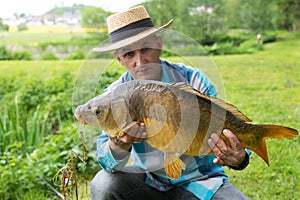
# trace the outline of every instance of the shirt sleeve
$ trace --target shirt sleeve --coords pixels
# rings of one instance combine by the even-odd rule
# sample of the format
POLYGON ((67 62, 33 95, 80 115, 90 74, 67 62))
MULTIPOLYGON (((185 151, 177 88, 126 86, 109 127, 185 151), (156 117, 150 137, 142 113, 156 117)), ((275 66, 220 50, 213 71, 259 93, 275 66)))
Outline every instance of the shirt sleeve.
POLYGON ((189 79, 189 84, 195 89, 206 95, 214 97, 218 96, 217 95, 217 90, 216 88, 210 80, 203 72, 198 69, 193 69, 195 70, 189 71, 188 75, 189 79))
POLYGON ((124 159, 120 160, 116 160, 113 155, 110 149, 109 144, 109 140, 108 135, 107 133, 103 131, 101 135, 97 137, 97 150, 96 154, 97 160, 102 169, 112 172, 120 170, 125 166, 129 159, 130 155, 129 153, 124 159))

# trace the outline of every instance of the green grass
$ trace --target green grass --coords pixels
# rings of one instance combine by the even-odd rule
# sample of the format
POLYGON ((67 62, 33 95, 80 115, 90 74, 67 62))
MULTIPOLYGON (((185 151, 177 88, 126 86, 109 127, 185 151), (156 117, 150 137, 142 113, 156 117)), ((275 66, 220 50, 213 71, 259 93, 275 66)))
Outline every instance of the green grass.
MULTIPOLYGON (((212 57, 219 69, 222 76, 226 92, 227 101, 235 105, 256 123, 268 123, 284 125, 300 130, 300 59, 300 39, 299 34, 295 33, 294 35, 288 35, 281 41, 264 46, 264 51, 251 55, 212 57)), ((267 143, 268 153, 270 161, 270 168, 253 152, 250 164, 245 170, 238 172, 231 170, 227 172, 231 181, 251 199, 298 199, 300 195, 300 185, 299 180, 300 176, 299 167, 300 154, 299 137, 293 141, 283 140, 269 140, 267 143)))
MULTIPOLYGON (((220 96, 227 101, 235 105, 255 123, 268 123, 284 125, 300 130, 300 59, 300 33, 285 34, 282 40, 277 42, 264 45, 264 51, 253 54, 241 55, 215 56, 210 58, 216 64, 217 68, 211 71, 218 73, 221 80, 217 83, 218 87, 224 87, 224 93, 220 96)), ((286 140, 269 140, 267 143, 268 152, 270 163, 270 168, 254 153, 252 154, 250 164, 245 170, 239 171, 227 170, 229 176, 232 183, 236 186, 251 199, 297 199, 300 195, 300 185, 299 181, 300 175, 298 168, 300 157, 300 139, 298 138, 292 141, 286 140)), ((3 61, 0 64, 1 73, 0 78, 11 77, 23 79, 35 77, 43 77, 46 79, 58 73, 71 73, 75 78, 78 74, 78 71, 84 63, 83 61, 3 61)), ((86 69, 92 69, 92 66, 99 68, 105 67, 106 60, 102 63, 92 64, 86 69)), ((203 58, 190 58, 193 64, 202 62, 203 58)), ((80 192, 81 200, 87 195, 85 189, 81 187, 80 192)), ((173 61, 179 60, 174 57, 173 61)))
POLYGON ((83 37, 88 35, 87 33, 73 32, 69 31, 71 32, 60 32, 56 33, 52 32, 35 32, 37 33, 29 32, 0 32, 0 46, 5 45, 24 45, 29 46, 36 45, 42 42, 66 41, 68 41, 75 37, 79 37, 77 38, 83 37))

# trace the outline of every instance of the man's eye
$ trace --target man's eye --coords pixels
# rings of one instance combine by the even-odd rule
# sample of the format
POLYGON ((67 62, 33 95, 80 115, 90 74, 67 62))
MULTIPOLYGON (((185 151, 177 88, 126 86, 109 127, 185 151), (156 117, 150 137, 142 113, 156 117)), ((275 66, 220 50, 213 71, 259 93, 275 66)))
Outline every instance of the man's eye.
POLYGON ((135 54, 132 52, 128 52, 123 55, 126 59, 126 57, 131 57, 135 54))

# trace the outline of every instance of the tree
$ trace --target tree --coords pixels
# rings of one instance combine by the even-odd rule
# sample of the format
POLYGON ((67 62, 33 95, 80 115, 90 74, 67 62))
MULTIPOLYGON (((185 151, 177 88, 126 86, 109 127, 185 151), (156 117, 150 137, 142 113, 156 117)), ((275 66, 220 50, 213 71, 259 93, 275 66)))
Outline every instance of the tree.
POLYGON ((199 42, 205 43, 213 38, 215 34, 223 33, 225 29, 224 16, 224 0, 171 0, 167 1, 161 0, 150 0, 144 3, 155 25, 161 25, 166 23, 170 19, 174 19, 172 29, 179 31, 193 38, 199 42))
POLYGON ((300 0, 276 0, 276 8, 277 14, 275 20, 277 28, 286 29, 286 30, 295 31, 300 24, 300 0))
POLYGON ((239 23, 240 28, 250 29, 256 33, 261 33, 270 30, 274 27, 272 18, 274 14, 274 7, 272 3, 272 0, 254 0, 250 1, 246 0, 239 0, 237 4, 236 5, 236 20, 240 22, 239 23))
POLYGON ((0 17, 0 31, 8 31, 9 30, 9 26, 5 24, 2 23, 2 19, 0 17))
POLYGON ((106 11, 101 8, 93 7, 89 7, 91 8, 87 8, 82 14, 82 25, 86 27, 93 27, 102 28, 106 28, 106 18, 112 13, 106 11))

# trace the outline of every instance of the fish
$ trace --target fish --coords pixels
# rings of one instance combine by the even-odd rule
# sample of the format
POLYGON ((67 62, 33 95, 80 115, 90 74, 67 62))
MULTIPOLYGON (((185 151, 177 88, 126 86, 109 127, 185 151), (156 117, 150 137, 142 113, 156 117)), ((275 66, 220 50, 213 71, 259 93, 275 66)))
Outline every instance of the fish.
POLYGON ((221 99, 208 96, 199 92, 186 83, 166 83, 158 81, 148 80, 134 80, 117 85, 100 95, 94 97, 76 108, 74 114, 75 118, 84 125, 88 125, 98 127, 107 132, 109 136, 119 139, 123 136, 130 127, 137 123, 144 122, 148 136, 145 140, 148 144, 164 153, 164 170, 169 179, 177 179, 181 177, 182 171, 186 168, 185 163, 180 159, 180 155, 197 156, 212 154, 211 148, 209 147, 207 142, 212 133, 216 133, 229 145, 231 144, 221 132, 225 129, 229 129, 236 135, 244 148, 252 150, 265 161, 269 167, 269 162, 266 144, 266 139, 293 139, 298 135, 298 131, 292 128, 273 124, 255 124, 235 106, 221 99))

